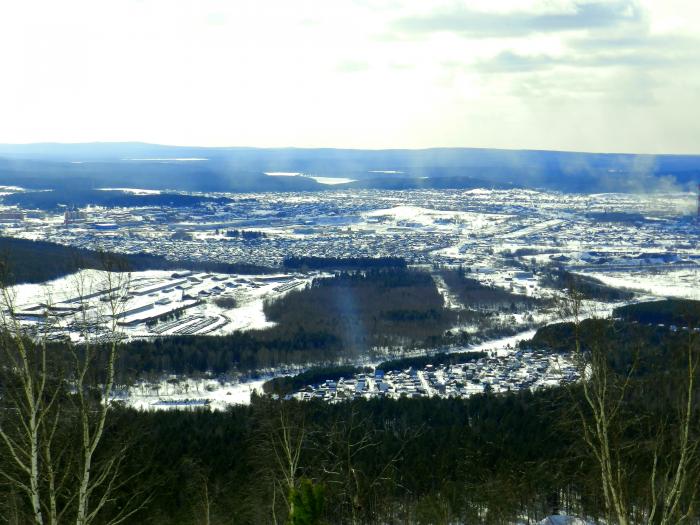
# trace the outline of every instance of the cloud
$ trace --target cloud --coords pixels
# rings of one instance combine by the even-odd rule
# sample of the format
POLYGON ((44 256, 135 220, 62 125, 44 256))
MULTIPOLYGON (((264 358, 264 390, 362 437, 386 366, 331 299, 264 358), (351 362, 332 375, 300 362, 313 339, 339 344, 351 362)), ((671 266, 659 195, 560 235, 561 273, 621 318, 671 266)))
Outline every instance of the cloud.
POLYGON ((206 15, 205 20, 206 24, 213 26, 225 26, 228 21, 228 17, 226 13, 218 12, 211 12, 206 15))
POLYGON ((425 15, 417 15, 400 18, 394 24, 394 30, 401 34, 422 35, 443 32, 448 32, 471 38, 504 37, 519 37, 537 33, 553 33, 576 30, 604 29, 627 24, 636 24, 643 21, 644 13, 635 0, 620 0, 612 2, 598 2, 589 0, 575 3, 570 8, 547 12, 520 11, 506 12, 497 12, 479 11, 460 6, 449 9, 441 9, 425 15))
POLYGON ((446 0, 239 1, 202 0, 198 2, 125 0, 114 2, 27 0, 3 4, 0 20, 0 116, 0 142, 131 140, 181 144, 280 146, 393 147, 467 146, 608 151, 697 152, 700 126, 695 109, 700 103, 699 31, 700 3, 687 0, 446 0))
POLYGON ((700 45, 699 39, 685 36, 666 34, 649 34, 645 31, 619 33, 614 35, 601 35, 569 38, 567 42, 568 46, 574 49, 585 51, 639 49, 684 49, 696 51, 700 45))
POLYGON ((561 59, 546 55, 525 55, 510 51, 504 51, 489 59, 480 61, 476 63, 476 68, 482 72, 505 73, 513 73, 528 72, 545 69, 548 69, 561 63, 561 59))
POLYGON ((345 73, 354 73, 367 71, 369 69, 369 65, 366 61, 350 60, 344 60, 337 63, 335 69, 340 72, 345 73))
POLYGON ((695 55, 671 55, 663 50, 643 49, 645 50, 617 50, 594 53, 566 53, 556 56, 544 54, 528 55, 522 54, 508 50, 501 52, 491 58, 479 61, 475 64, 475 68, 479 71, 487 73, 519 73, 534 72, 559 67, 582 68, 609 68, 613 67, 632 68, 670 68, 685 64, 697 63, 700 59, 695 55))
MULTIPOLYGON (((567 70, 554 68, 542 69, 530 74, 490 75, 484 79, 496 89, 500 86, 502 96, 510 95, 526 104, 531 109, 537 108, 537 112, 557 107, 570 106, 574 112, 576 107, 587 105, 589 112, 593 107, 599 118, 606 119, 605 115, 611 112, 627 110, 638 108, 647 114, 665 103, 663 75, 659 75, 644 68, 626 69, 612 68, 579 70, 574 68, 567 70)), ((581 114, 577 117, 579 122, 588 121, 590 116, 581 114)), ((609 125, 614 129, 611 118, 609 125)))

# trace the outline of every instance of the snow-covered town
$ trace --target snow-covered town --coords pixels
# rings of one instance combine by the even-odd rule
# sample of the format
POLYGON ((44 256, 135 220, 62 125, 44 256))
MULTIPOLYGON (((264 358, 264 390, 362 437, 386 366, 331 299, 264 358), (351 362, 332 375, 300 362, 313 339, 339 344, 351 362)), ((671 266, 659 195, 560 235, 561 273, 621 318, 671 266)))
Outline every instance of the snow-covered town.
MULTIPOLYGON (((546 282, 548 268, 557 267, 633 293, 632 302, 665 297, 697 298, 700 293, 700 228, 692 214, 695 196, 690 193, 643 195, 620 194, 566 195, 543 190, 385 191, 376 190, 238 195, 208 195, 219 199, 191 207, 67 208, 60 212, 0 205, 1 234, 24 239, 48 240, 80 248, 98 248, 123 253, 147 253, 181 261, 219 261, 268 265, 266 274, 246 274, 180 270, 148 270, 129 273, 128 291, 115 313, 120 336, 126 340, 146 340, 185 335, 223 335, 275 326, 264 313, 264 303, 278 300, 291 291, 304 289, 316 278, 333 274, 305 269, 292 270, 279 265, 284 257, 303 255, 330 257, 394 256, 404 258, 410 266, 430 272, 447 310, 466 311, 473 307, 463 303, 435 268, 465 268, 472 280, 535 300, 557 300, 559 291, 546 282)), ((475 363, 409 370, 386 370, 383 377, 370 374, 308 386, 293 397, 331 401, 370 397, 468 396, 476 393, 538 388, 576 379, 570 365, 526 350, 502 352, 475 363)), ((82 312, 103 312, 108 305, 108 289, 94 270, 83 271, 42 284, 22 284, 14 287, 14 303, 20 322, 48 337, 80 339, 82 312), (56 323, 44 323, 49 314, 56 323)), ((219 407, 246 401, 263 383, 211 377, 209 394, 202 388, 190 405, 219 407)), ((558 312, 544 304, 524 311, 494 311, 488 322, 521 334, 560 319, 558 312)), ((171 380, 166 378, 131 393, 130 404, 162 409, 180 405, 197 387, 180 391, 157 386, 171 380)), ((587 310, 603 317, 622 303, 588 301, 587 310)), ((461 322, 452 331, 479 335, 485 326, 461 322)), ((259 370, 261 376, 277 376, 288 372, 280 370, 259 370)), ((5 187, 5 195, 22 193, 22 188, 5 187)), ((464 351, 459 345, 449 351, 464 351)))
MULTIPOLYGON (((331 189, 322 193, 200 194, 215 199, 190 207, 139 207, 121 208, 92 206, 77 210, 52 211, 0 204, 0 234, 19 238, 47 240, 71 246, 115 251, 121 253, 148 253, 178 260, 234 262, 272 266, 291 256, 354 257, 397 256, 414 263, 457 263, 489 271, 515 260, 541 264, 553 262, 579 271, 620 277, 649 269, 662 281, 661 273, 695 270, 700 256, 700 230, 694 220, 695 197, 694 193, 644 194, 569 194, 521 189, 503 190, 442 190, 390 191, 374 190, 348 191, 331 189)), ((22 194, 21 188, 5 188, 5 193, 22 194)))
POLYGON ((437 396, 445 398, 452 397, 468 397, 474 394, 488 392, 499 393, 558 385, 578 379, 578 374, 574 365, 566 357, 527 350, 519 350, 506 357, 489 356, 464 364, 438 365, 426 365, 423 369, 385 370, 376 369, 374 373, 361 373, 352 377, 326 381, 320 384, 308 386, 289 396, 301 400, 317 399, 329 402, 338 402, 354 399, 380 397, 399 398, 403 397, 414 398, 437 396))

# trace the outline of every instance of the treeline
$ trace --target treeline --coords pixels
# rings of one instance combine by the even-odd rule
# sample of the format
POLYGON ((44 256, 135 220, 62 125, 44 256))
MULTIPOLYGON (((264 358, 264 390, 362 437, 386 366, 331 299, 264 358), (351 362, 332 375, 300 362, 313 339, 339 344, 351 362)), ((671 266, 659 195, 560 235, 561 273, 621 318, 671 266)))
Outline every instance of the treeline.
POLYGON ((243 263, 227 263, 201 262, 182 260, 171 260, 161 256, 148 254, 125 254, 103 253, 93 250, 72 247, 45 241, 38 241, 6 237, 0 237, 0 262, 4 268, 3 282, 12 284, 27 283, 39 283, 68 275, 80 269, 105 269, 105 264, 117 270, 130 271, 184 269, 211 272, 252 274, 271 273, 280 270, 243 263))
POLYGON ((446 353, 443 352, 435 354, 397 359, 381 362, 376 368, 383 371, 396 370, 404 370, 408 368, 423 368, 428 365, 438 366, 441 365, 446 365, 476 361, 487 356, 486 352, 464 352, 446 353))
POLYGON ((347 270, 358 270, 378 268, 406 268, 406 263, 405 259, 397 257, 353 257, 349 258, 329 257, 319 257, 305 256, 303 257, 286 257, 283 261, 283 266, 288 269, 295 270, 322 270, 326 269, 347 270))
POLYGON ((4 269, 3 283, 37 283, 58 278, 84 268, 103 269, 106 264, 117 269, 137 271, 157 268, 168 269, 173 263, 162 257, 145 254, 117 255, 113 254, 102 254, 96 251, 66 246, 44 241, 37 241, 5 237, 0 237, 0 260, 4 269))
POLYGON ((681 299, 666 299, 666 300, 638 303, 615 308, 613 312, 614 317, 623 319, 629 321, 635 321, 640 323, 676 325, 682 327, 691 327, 695 328, 700 326, 700 301, 681 299))
POLYGON ((351 366, 345 365, 346 366, 315 367, 294 376, 282 377, 275 378, 268 381, 263 384, 263 391, 267 394, 276 394, 280 396, 292 393, 299 390, 308 385, 313 385, 318 384, 327 380, 335 381, 341 378, 351 378, 357 374, 372 372, 371 368, 351 366))
POLYGON ((631 369, 637 377, 659 373, 683 366, 683 362, 678 360, 679 350, 688 344, 688 339, 698 336, 687 331, 674 332, 665 327, 650 326, 622 321, 611 321, 596 319, 586 319, 581 322, 577 331, 574 324, 569 322, 551 324, 539 329, 531 340, 518 343, 521 348, 530 348, 566 354, 571 352, 578 336, 581 353, 586 354, 603 343, 611 348, 606 354, 609 365, 619 373, 629 373, 631 369), (614 349, 616 344, 621 346, 622 350, 614 349))
POLYGON ((443 340, 444 334, 456 321, 456 313, 444 308, 442 299, 429 273, 419 271, 396 268, 392 269, 373 269, 362 272, 345 272, 330 278, 316 278, 307 289, 293 291, 278 300, 266 303, 264 309, 269 320, 279 323, 280 327, 297 327, 302 330, 332 334, 350 354, 365 353, 373 347, 388 346, 434 346, 443 340))
MULTIPOLYGON (((300 487, 303 479, 324 496, 318 500, 316 523, 448 523, 507 524, 521 521, 533 523, 556 511, 605 520, 605 498, 599 483, 600 475, 585 443, 573 404, 581 395, 580 389, 559 387, 535 392, 524 391, 502 395, 480 395, 467 399, 361 400, 334 405, 312 402, 275 402, 255 397, 251 406, 232 408, 225 412, 122 412, 116 425, 138 431, 139 443, 128 455, 128 465, 149 466, 133 482, 153 490, 152 501, 136 515, 138 523, 192 523, 206 511, 211 523, 284 523, 287 517, 285 463, 277 461, 286 437, 288 445, 301 448, 294 481, 300 487)), ((616 436, 615 448, 624 458, 627 496, 638 513, 648 511, 651 498, 648 480, 660 421, 674 421, 672 386, 681 378, 672 367, 669 373, 651 373, 636 380, 624 402, 621 418, 631 421, 623 435, 616 436)), ((617 338, 609 344, 623 354, 633 352, 634 347, 617 338)), ((690 483, 697 483, 700 470, 693 466, 690 483)), ((687 522, 695 524, 700 517, 695 509, 687 522)), ((120 498, 129 496, 127 487, 120 498)))
POLYGON ((221 203, 231 201, 223 197, 209 197, 175 193, 136 194, 117 190, 106 190, 69 188, 71 189, 57 189, 49 191, 27 192, 14 193, 3 197, 2 201, 7 205, 18 205, 24 208, 48 210, 54 210, 65 206, 82 208, 87 206, 118 207, 192 207, 211 202, 221 203))
POLYGON ((573 273, 558 267, 549 267, 542 270, 540 274, 540 282, 542 285, 558 289, 565 289, 574 290, 586 299, 614 302, 619 301, 629 300, 634 297, 634 293, 609 286, 596 278, 573 273))
MULTIPOLYGON (((232 409, 226 413, 162 413, 141 415, 144 427, 152 429, 147 442, 155 448, 153 469, 168 479, 189 480, 185 498, 176 484, 159 491, 148 514, 163 522, 184 523, 201 509, 201 499, 190 496, 206 483, 211 495, 209 511, 214 523, 234 519, 243 523, 282 522, 288 511, 282 492, 275 492, 282 475, 275 453, 280 452, 282 429, 287 428, 288 443, 301 445, 297 474, 323 494, 318 506, 319 523, 458 523, 507 524, 520 520, 533 523, 556 511, 605 520, 605 496, 600 485, 600 474, 585 441, 575 408, 582 399, 581 387, 571 386, 531 392, 475 396, 466 400, 440 399, 355 401, 336 405, 318 403, 276 402, 254 398, 251 406, 232 409), (167 437, 172 435, 179 435, 175 451, 167 437)), ((689 335, 597 320, 581 328, 585 346, 602 345, 616 366, 612 369, 622 379, 641 349, 646 365, 635 374, 624 397, 619 417, 621 433, 615 432, 613 444, 625 470, 624 490, 638 522, 654 502, 649 483, 655 452, 662 451, 664 463, 675 457, 672 438, 678 430, 675 409, 686 370, 682 359, 689 335), (659 440, 662 431, 668 438, 659 440)), ((684 492, 697 503, 683 502, 691 511, 687 523, 698 523, 697 494, 691 490, 684 492)), ((689 488, 699 481, 700 469, 695 458, 690 467, 689 488)), ((700 416, 697 412, 691 428, 693 439, 699 438, 700 416)))
POLYGON ((221 375, 234 372, 249 373, 290 364, 327 363, 335 362, 344 355, 342 341, 331 333, 284 327, 273 327, 266 330, 253 330, 222 336, 171 336, 146 340, 135 340, 125 345, 120 355, 121 381, 125 382, 140 377, 160 377, 163 373, 195 375, 206 373, 221 375))
MULTIPOLYGON (((272 402, 257 398, 250 407, 237 407, 224 412, 123 412, 117 425, 136 429, 140 438, 137 449, 129 452, 128 465, 148 465, 148 471, 133 481, 141 487, 153 487, 153 499, 135 516, 134 523, 190 524, 197 521, 206 512, 211 523, 286 523, 287 512, 284 476, 275 456, 280 450, 281 425, 288 424, 292 446, 301 440, 301 451, 296 476, 324 489, 317 520, 308 523, 481 523, 506 524, 525 514, 533 523, 556 509, 581 511, 577 486, 596 480, 591 465, 579 465, 581 455, 571 455, 574 434, 557 420, 565 411, 561 396, 548 392, 543 395, 524 393, 500 398, 480 396, 467 400, 378 400, 329 405, 320 403, 272 402)), ((585 509, 595 511, 599 494, 586 494, 585 509)), ((121 500, 126 499, 128 490, 124 488, 121 500)))
POLYGON ((599 222, 628 223, 633 223, 650 222, 643 214, 634 212, 602 211, 604 212, 588 212, 585 216, 589 219, 599 222))
POLYGON ((454 270, 444 269, 439 271, 448 287, 459 299, 466 308, 480 310, 519 311, 532 308, 543 303, 543 301, 535 298, 513 293, 498 287, 485 285, 475 278, 470 277, 468 270, 462 267, 454 270))
POLYGON ((239 230, 235 229, 233 230, 227 230, 225 234, 226 237, 247 240, 254 240, 264 238, 267 236, 264 232, 251 230, 239 230))

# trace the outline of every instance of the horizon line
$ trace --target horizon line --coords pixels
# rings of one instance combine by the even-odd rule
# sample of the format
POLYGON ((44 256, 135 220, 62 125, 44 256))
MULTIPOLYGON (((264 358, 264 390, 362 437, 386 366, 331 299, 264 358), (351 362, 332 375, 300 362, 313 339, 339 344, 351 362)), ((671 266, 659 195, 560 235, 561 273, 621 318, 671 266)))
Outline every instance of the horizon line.
POLYGON ((131 145, 138 145, 169 148, 185 148, 215 150, 324 150, 368 152, 397 151, 415 152, 443 150, 472 150, 518 152, 531 152, 577 154, 604 155, 647 156, 651 157, 662 156, 688 156, 693 157, 700 156, 700 151, 696 153, 646 153, 623 151, 599 151, 564 149, 487 147, 479 146, 439 146, 417 147, 386 147, 372 148, 324 146, 209 146, 186 144, 169 144, 136 140, 132 141, 127 140, 107 141, 95 141, 70 142, 54 141, 24 142, 0 142, 0 147, 54 146, 131 145))

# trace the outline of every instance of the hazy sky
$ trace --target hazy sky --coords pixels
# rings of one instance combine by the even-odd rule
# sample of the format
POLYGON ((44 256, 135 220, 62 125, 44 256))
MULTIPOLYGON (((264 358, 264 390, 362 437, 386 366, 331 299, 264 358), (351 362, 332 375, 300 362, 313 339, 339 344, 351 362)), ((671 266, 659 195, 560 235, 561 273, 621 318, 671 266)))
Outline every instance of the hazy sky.
POLYGON ((0 142, 133 140, 182 145, 275 146, 324 146, 365 148, 455 146, 646 152, 700 152, 700 0, 545 1, 321 0, 112 0, 0 0, 0 142))

